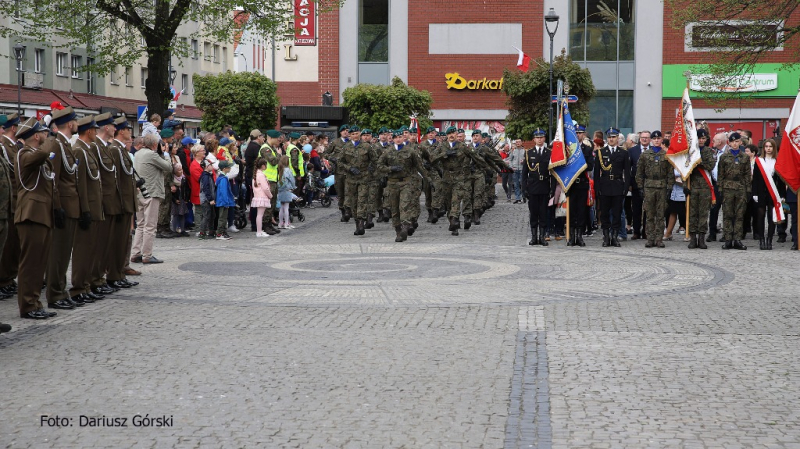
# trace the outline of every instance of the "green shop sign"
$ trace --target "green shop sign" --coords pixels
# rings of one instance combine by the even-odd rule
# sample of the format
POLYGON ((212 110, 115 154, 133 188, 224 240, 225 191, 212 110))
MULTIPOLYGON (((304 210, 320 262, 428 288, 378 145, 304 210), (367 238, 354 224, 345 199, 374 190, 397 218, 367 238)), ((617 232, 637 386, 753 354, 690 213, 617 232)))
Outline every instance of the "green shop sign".
POLYGON ((693 73, 690 85, 690 92, 694 93, 723 91, 730 93, 742 93, 748 96, 766 98, 796 97, 798 92, 798 80, 800 76, 800 64, 794 69, 787 69, 781 70, 784 64, 776 63, 756 64, 753 73, 730 78, 724 86, 710 85, 709 80, 710 75, 702 73, 704 65, 663 65, 663 81, 662 94, 663 98, 681 98, 686 84, 686 78, 684 74, 687 70, 693 73))

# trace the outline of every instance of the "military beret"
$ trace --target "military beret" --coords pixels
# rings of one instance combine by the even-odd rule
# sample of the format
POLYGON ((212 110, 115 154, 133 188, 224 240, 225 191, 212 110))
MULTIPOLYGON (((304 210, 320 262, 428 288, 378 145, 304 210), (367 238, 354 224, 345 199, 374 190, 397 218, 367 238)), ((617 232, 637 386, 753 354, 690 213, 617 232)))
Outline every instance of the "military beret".
POLYGON ((34 117, 29 118, 20 126, 15 135, 19 139, 24 140, 34 135, 35 133, 43 131, 48 131, 48 129, 40 124, 34 117))
POLYGON ((535 129, 532 134, 533 136, 534 137, 544 137, 546 134, 544 130, 540 128, 535 129))
POLYGON ((282 136, 281 135, 280 131, 273 129, 271 129, 266 132, 266 134, 267 136, 273 138, 279 138, 282 136))
POLYGON ((484 138, 487 138, 491 136, 489 134, 484 132, 485 133, 483 133, 480 135, 484 138))
POLYGON ((130 128, 130 124, 124 116, 117 118, 114 122, 114 123, 116 130, 123 130, 129 128, 130 128))
POLYGON ((289 134, 289 138, 292 139, 299 139, 301 136, 302 135, 298 132, 292 132, 289 134))
POLYGON ((360 133, 360 127, 356 125, 352 125, 349 130, 352 134, 353 132, 357 133, 360 133))
POLYGON ((446 134, 456 133, 458 131, 456 127, 452 126, 448 128, 447 127, 446 134))
POLYGON ((477 134, 478 135, 482 134, 480 133, 482 132, 478 129, 476 129, 472 131, 471 135, 473 136, 477 134))
POLYGON ((404 132, 408 130, 408 127, 404 125, 402 126, 401 127, 397 129, 397 131, 404 132))
POLYGON ((586 131, 586 127, 583 125, 578 124, 575 128, 576 132, 584 132, 586 131))
POLYGON ((350 130, 349 129, 349 125, 347 124, 342 124, 338 129, 339 132, 346 131, 350 130))
POLYGON ((463 134, 465 133, 465 130, 464 129, 458 128, 457 131, 458 133, 463 134))
POLYGON ((379 129, 378 133, 380 134, 389 133, 391 132, 387 127, 383 126, 379 129))
POLYGON ((52 114, 52 123, 55 123, 57 125, 61 125, 73 120, 77 120, 77 116, 74 111, 72 107, 67 107, 63 109, 55 110, 52 114))
POLYGON ((734 132, 729 135, 728 140, 730 142, 732 142, 736 140, 741 140, 741 138, 742 138, 740 134, 736 132, 734 132))
POLYGON ((364 128, 361 133, 363 134, 367 134, 372 135, 373 133, 371 129, 367 128, 364 128))
POLYGON ((446 136, 446 133, 443 131, 439 131, 437 134, 437 136, 446 136))
POLYGON ((392 136, 393 138, 397 137, 401 137, 403 136, 403 132, 401 129, 397 129, 392 131, 392 136))
POLYGON ((611 127, 606 131, 606 135, 610 137, 613 136, 617 136, 620 134, 619 130, 613 127, 611 127))
POLYGON ((100 114, 94 117, 94 119, 98 126, 101 126, 112 125, 114 120, 110 112, 105 112, 107 113, 100 114))
POLYGON ((426 130, 426 134, 431 132, 435 132, 436 130, 436 128, 432 126, 429 126, 426 130))
POLYGON ((661 131, 660 130, 656 130, 651 133, 651 138, 663 138, 663 135, 661 131))
POLYGON ((1 126, 6 123, 8 119, 6 115, 5 114, 1 114, 3 115, 0 115, 0 126, 1 126))
POLYGON ((708 131, 702 128, 698 129, 697 130, 697 137, 700 138, 708 138, 709 136, 709 135, 708 131))
POLYGON ((409 132, 413 133, 411 134, 416 134, 418 131, 419 130, 415 127, 413 127, 409 129, 409 132))
POLYGON ((165 128, 161 130, 160 135, 163 138, 167 138, 172 137, 174 136, 174 132, 173 128, 165 128))
POLYGON ((6 122, 1 126, 6 129, 11 128, 11 127, 19 124, 20 122, 20 118, 18 113, 14 113, 9 115, 8 114, 6 122))
POLYGON ((77 121, 78 127, 78 133, 94 128, 95 129, 99 128, 95 121, 93 116, 85 116, 77 121))

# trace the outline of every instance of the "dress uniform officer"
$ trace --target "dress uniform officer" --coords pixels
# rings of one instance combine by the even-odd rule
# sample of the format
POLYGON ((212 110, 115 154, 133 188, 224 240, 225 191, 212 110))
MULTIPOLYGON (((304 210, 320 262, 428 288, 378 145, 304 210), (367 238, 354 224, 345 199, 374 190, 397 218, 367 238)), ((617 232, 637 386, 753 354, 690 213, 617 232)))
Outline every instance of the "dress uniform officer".
POLYGON ((49 312, 44 308, 39 300, 48 259, 53 217, 54 174, 50 159, 55 156, 40 149, 47 138, 49 130, 33 118, 29 118, 19 128, 15 136, 24 143, 24 147, 16 155, 16 166, 18 173, 18 195, 15 213, 15 217, 20 244, 19 282, 17 295, 21 318, 44 319, 56 316, 56 312, 49 312))
POLYGON ((362 134, 358 127, 350 127, 350 141, 342 148, 338 166, 347 173, 347 183, 345 189, 347 193, 347 206, 352 212, 356 219, 356 229, 353 235, 364 235, 367 218, 369 211, 368 201, 371 182, 369 170, 371 165, 377 164, 378 158, 374 148, 368 140, 371 136, 371 130, 362 134))
MULTIPOLYGON (((12 189, 14 186, 11 180, 12 176, 12 166, 4 156, 0 156, 0 254, 2 254, 9 230, 9 222, 14 220, 11 206, 12 202, 12 189)), ((0 292, 0 299, 5 299, 13 295, 9 293, 0 292)), ((0 115, 0 127, 7 119, 6 115, 0 115)), ((1 322, 0 327, 4 326, 1 322)))
POLYGON ((636 184, 641 190, 640 195, 643 199, 643 208, 646 218, 645 232, 647 236, 645 247, 649 248, 653 247, 664 248, 663 240, 664 214, 667 208, 667 201, 674 182, 673 168, 660 146, 653 146, 642 152, 638 159, 637 170, 635 177, 636 184))
POLYGON ((346 176, 346 172, 338 166, 338 159, 341 153, 341 149, 349 142, 349 125, 345 124, 338 128, 340 137, 330 142, 324 154, 327 159, 334 164, 334 186, 337 193, 339 207, 341 214, 341 222, 348 222, 352 215, 348 211, 345 204, 346 176))
MULTIPOLYGON (((0 260, 0 295, 12 295, 16 293, 17 287, 16 281, 20 257, 20 244, 13 217, 9 221, 9 227, 5 245, 0 260)), ((18 189, 16 166, 16 157, 19 147, 17 143, 16 136, 21 119, 17 113, 6 116, 6 121, 2 125, 2 136, 0 136, 0 156, 6 159, 12 169, 12 197, 11 204, 12 216, 15 212, 18 189)))
POLYGON ((107 279, 109 286, 116 288, 129 288, 139 283, 127 280, 125 274, 124 269, 130 253, 131 235, 133 215, 136 209, 136 182, 133 167, 133 162, 130 158, 124 142, 130 140, 131 134, 131 129, 126 117, 120 117, 114 120, 115 138, 109 143, 109 148, 116 172, 121 204, 121 218, 117 218, 113 221, 109 236, 109 244, 110 256, 108 268, 107 279))
POLYGON ((725 242, 721 248, 747 250, 741 241, 744 236, 743 225, 744 215, 750 196, 752 177, 749 157, 741 151, 741 134, 734 132, 728 137, 730 149, 719 157, 718 172, 718 182, 721 188, 724 200, 722 205, 723 213, 723 231, 725 242))
POLYGON ((56 136, 47 140, 42 147, 42 151, 55 154, 52 161, 56 191, 53 200, 54 225, 47 269, 47 285, 46 294, 49 308, 69 310, 85 304, 79 297, 75 302, 71 299, 67 289, 67 272, 73 250, 75 236, 82 211, 89 211, 87 186, 84 180, 78 178, 78 167, 80 163, 75 156, 70 142, 73 135, 77 130, 77 116, 71 106, 54 112, 50 124, 57 127, 56 136))
POLYGON ((595 162, 592 146, 583 143, 582 138, 585 133, 585 127, 581 125, 577 125, 576 130, 579 140, 580 150, 582 151, 586 164, 586 170, 577 176, 567 192, 570 215, 570 235, 567 246, 585 246, 583 239, 583 234, 586 224, 588 195, 590 187, 590 175, 593 171, 595 162))
POLYGON ((80 160, 78 167, 78 179, 86 184, 88 210, 82 211, 75 237, 72 264, 72 270, 70 296, 73 301, 77 302, 81 301, 89 303, 105 298, 103 294, 99 294, 92 291, 93 269, 95 260, 101 252, 97 238, 98 230, 104 220, 102 199, 103 200, 101 173, 94 141, 98 127, 92 116, 87 116, 78 120, 78 129, 79 137, 73 145, 73 152, 76 158, 80 160))
POLYGON ((99 224, 96 238, 98 251, 93 264, 92 273, 92 291, 96 294, 110 294, 120 289, 108 285, 105 278, 110 262, 113 257, 112 252, 114 247, 110 242, 110 237, 114 227, 122 217, 122 209, 121 198, 118 183, 118 174, 109 145, 113 138, 115 132, 114 119, 110 113, 104 113, 94 117, 96 123, 99 127, 94 141, 95 147, 95 154, 99 163, 103 195, 102 204, 105 220, 99 224))
POLYGON ((684 189, 684 193, 690 195, 689 210, 689 229, 688 229, 690 241, 688 248, 692 249, 696 248, 707 249, 705 238, 705 232, 708 228, 709 213, 712 206, 712 199, 713 187, 708 184, 711 179, 711 173, 715 165, 714 150, 706 146, 709 136, 708 132, 704 129, 697 129, 697 136, 701 159, 700 163, 696 165, 690 176, 690 189, 684 189))
POLYGON ((603 247, 613 246, 617 247, 621 246, 618 239, 621 223, 621 217, 625 196, 628 192, 631 181, 631 164, 629 156, 626 150, 618 145, 619 135, 619 130, 612 127, 606 131, 608 144, 599 150, 594 169, 594 177, 597 194, 600 217, 602 221, 603 237, 603 247))
POLYGON ((534 147, 525 152, 525 164, 523 164, 522 182, 528 199, 529 215, 532 238, 528 245, 538 245, 547 246, 548 244, 545 239, 548 201, 553 195, 555 187, 555 182, 550 173, 549 167, 551 151, 545 144, 545 131, 538 127, 533 133, 534 147))

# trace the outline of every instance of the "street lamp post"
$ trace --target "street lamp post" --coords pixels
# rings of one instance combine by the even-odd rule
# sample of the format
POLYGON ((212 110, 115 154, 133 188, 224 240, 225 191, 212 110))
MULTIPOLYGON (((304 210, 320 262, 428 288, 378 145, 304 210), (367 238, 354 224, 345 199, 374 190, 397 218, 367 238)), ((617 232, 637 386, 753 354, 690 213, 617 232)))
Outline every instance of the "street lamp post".
POLYGON ((17 64, 18 80, 18 113, 20 117, 22 117, 21 104, 21 94, 22 72, 22 61, 25 55, 25 48, 22 44, 18 42, 14 47, 14 51, 17 64))
POLYGON ((245 64, 245 72, 248 72, 248 62, 246 57, 247 56, 242 53, 235 53, 234 56, 240 56, 244 58, 245 64))
POLYGON ((550 84, 549 89, 549 120, 548 129, 549 141, 552 142, 553 134, 553 107, 552 103, 553 89, 553 63, 554 41, 554 37, 557 31, 559 23, 559 16, 555 13, 554 8, 550 8, 544 18, 545 22, 545 27, 550 39, 550 54, 549 77, 550 84), (555 25, 552 31, 549 29, 551 24, 555 25))

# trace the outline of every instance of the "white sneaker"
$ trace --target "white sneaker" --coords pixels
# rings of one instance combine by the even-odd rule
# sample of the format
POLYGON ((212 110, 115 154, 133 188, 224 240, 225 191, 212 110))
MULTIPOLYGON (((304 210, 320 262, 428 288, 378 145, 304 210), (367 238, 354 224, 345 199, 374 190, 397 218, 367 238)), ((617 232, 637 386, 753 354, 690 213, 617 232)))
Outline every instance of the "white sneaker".
POLYGON ((233 225, 228 228, 228 231, 234 233, 238 233, 239 231, 239 229, 234 225, 233 225))
POLYGON ((288 225, 284 226, 284 229, 294 229, 296 228, 292 225, 288 225))
POLYGON ((269 234, 265 233, 266 232, 256 233, 256 237, 261 238, 265 237, 269 237, 269 234))

